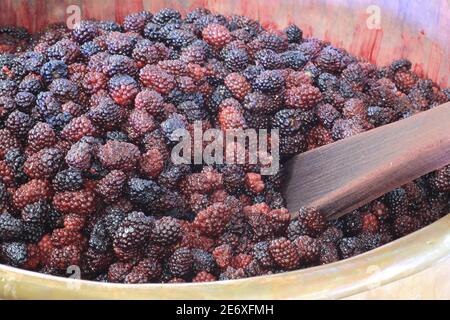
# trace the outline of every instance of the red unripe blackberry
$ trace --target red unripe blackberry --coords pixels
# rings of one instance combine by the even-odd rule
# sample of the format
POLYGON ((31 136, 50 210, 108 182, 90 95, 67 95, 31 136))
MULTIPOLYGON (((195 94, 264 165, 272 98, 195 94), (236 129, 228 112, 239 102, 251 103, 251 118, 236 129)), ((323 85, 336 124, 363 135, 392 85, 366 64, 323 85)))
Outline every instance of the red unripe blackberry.
POLYGON ((124 108, 115 103, 112 99, 104 98, 99 101, 98 105, 92 107, 86 114, 93 123, 96 126, 103 129, 109 130, 113 129, 122 123, 126 116, 126 112, 124 108))
POLYGON ((81 248, 77 245, 73 244, 60 248, 54 248, 51 252, 48 259, 47 263, 51 267, 55 268, 62 271, 66 271, 69 266, 75 265, 79 265, 81 257, 81 248))
POLYGON ((230 98, 222 101, 219 107, 218 121, 222 130, 237 129, 244 129, 246 126, 245 118, 244 117, 242 108, 238 101, 232 98, 230 98))
POLYGON ((212 274, 205 271, 200 271, 192 280, 192 282, 209 282, 216 281, 216 277, 212 274))
POLYGON ((135 266, 133 268, 130 273, 127 274, 124 280, 125 283, 147 283, 159 279, 162 272, 162 267, 160 263, 156 260, 151 258, 147 258, 142 260, 135 266))
POLYGON ((227 244, 224 244, 217 247, 213 250, 213 255, 217 265, 221 268, 224 269, 231 265, 233 255, 231 246, 227 244))
POLYGON ((123 75, 119 74, 114 76, 109 80, 108 85, 108 91, 111 96, 114 100, 114 101, 120 105, 124 105, 125 106, 131 104, 135 97, 139 91, 139 86, 137 82, 131 77, 127 75, 123 75))
POLYGON ((238 73, 230 73, 224 80, 225 85, 230 91, 236 99, 241 100, 251 91, 251 86, 245 77, 241 75, 238 73))
POLYGON ((106 89, 107 87, 108 78, 107 77, 104 73, 100 72, 90 71, 92 72, 88 72, 84 75, 83 82, 83 87, 86 91, 87 93, 92 94, 93 94, 99 91, 99 90, 106 89))
POLYGON ((33 125, 33 121, 29 115, 20 111, 13 111, 13 112, 9 114, 8 118, 6 119, 5 124, 6 129, 7 129, 16 136, 18 137, 22 137, 26 136, 28 132, 31 128, 33 125))
POLYGON ((164 102, 164 98, 156 91, 148 89, 145 89, 138 93, 135 99, 135 105, 136 109, 141 109, 146 111, 150 114, 154 116, 160 113, 164 102))
POLYGON ((314 208, 308 208, 302 207, 299 211, 298 219, 301 223, 305 225, 308 231, 312 236, 316 236, 321 234, 327 227, 327 222, 325 218, 319 211, 314 208))
POLYGON ((83 115, 73 119, 62 129, 61 136, 65 139, 72 142, 76 142, 85 136, 94 136, 97 134, 98 130, 87 116, 83 115))
POLYGON ((131 139, 135 140, 150 132, 155 129, 156 125, 153 117, 149 113, 144 110, 139 109, 135 109, 129 114, 127 123, 125 124, 128 135, 131 139))
POLYGON ((196 217, 193 223, 195 228, 196 228, 202 233, 209 236, 218 236, 223 230, 231 218, 232 212, 224 203, 214 203, 205 209, 199 212, 196 217))
POLYGON ((41 178, 49 178, 56 174, 62 164, 63 160, 63 155, 59 149, 53 148, 46 148, 39 151, 28 157, 24 164, 24 171, 29 177, 34 179, 41 178))
POLYGON ((93 146, 88 143, 84 141, 80 141, 72 145, 65 158, 66 163, 71 167, 80 170, 87 170, 91 167, 93 155, 93 146))
POLYGON ((84 107, 81 105, 72 101, 68 101, 61 106, 62 110, 63 113, 67 113, 74 117, 78 117, 82 115, 85 111, 85 107, 84 107))
POLYGON ((304 110, 308 110, 316 106, 316 105, 321 99, 321 93, 319 89, 311 85, 303 85, 299 87, 293 87, 286 90, 285 97, 285 103, 287 107, 294 108, 298 108, 304 110))
POLYGON ((269 251, 276 264, 282 268, 290 270, 297 268, 300 260, 300 258, 294 245, 292 242, 285 238, 279 238, 271 241, 269 247, 269 251))
POLYGON ((360 122, 355 118, 351 119, 337 119, 334 123, 332 130, 332 136, 335 141, 347 138, 357 134, 365 131, 360 122))
POLYGON ((0 129, 0 141, 2 142, 0 145, 0 158, 4 157, 4 156, 9 149, 14 148, 19 148, 20 144, 16 137, 8 130, 6 129, 0 129))
POLYGON ((53 198, 53 205, 56 209, 62 213, 77 213, 85 215, 92 213, 95 211, 96 204, 95 199, 95 195, 93 192, 86 190, 81 190, 79 191, 69 191, 57 193, 55 195, 53 198))
POLYGON ((333 73, 337 72, 341 70, 345 67, 345 56, 342 50, 337 49, 330 46, 326 46, 328 47, 323 48, 316 59, 316 63, 318 67, 327 72, 333 73))
POLYGON ((125 277, 130 273, 133 267, 133 263, 123 262, 117 262, 115 263, 110 265, 108 271, 108 280, 109 282, 118 283, 122 283, 125 281, 125 277))
POLYGON ((306 140, 308 144, 308 150, 309 150, 334 142, 330 131, 329 131, 321 125, 318 125, 310 129, 306 136, 306 140))
POLYGON ((46 200, 50 199, 51 195, 51 191, 50 186, 48 180, 40 179, 34 179, 22 185, 17 189, 15 191, 13 195, 13 203, 17 209, 23 209, 27 205, 35 202, 41 200, 46 200))
POLYGON ((373 214, 367 213, 369 214, 365 214, 362 218, 362 232, 369 233, 377 233, 379 230, 379 222, 377 216, 373 214))
POLYGON ((98 153, 98 157, 103 166, 109 169, 114 169, 126 171, 132 171, 136 166, 139 160, 140 156, 140 152, 138 147, 133 144, 125 142, 115 141, 110 140, 106 144, 101 146, 98 153))
POLYGON ((175 87, 176 83, 174 76, 165 71, 161 68, 157 66, 152 65, 148 65, 141 69, 139 75, 140 79, 144 85, 162 94, 167 94, 175 87))
POLYGON ((72 244, 81 244, 85 240, 83 236, 80 232, 73 229, 62 228, 58 228, 53 230, 50 237, 50 240, 53 246, 59 248, 72 244))
POLYGON ((221 48, 231 41, 231 35, 229 31, 225 26, 219 24, 213 23, 208 25, 203 29, 202 34, 203 39, 210 45, 216 48, 221 48))
POLYGON ((127 176, 122 171, 116 170, 112 170, 103 178, 97 183, 96 190, 97 194, 101 195, 105 202, 112 203, 116 201, 122 194, 123 189, 127 179, 127 176))
POLYGON ((155 149, 151 149, 142 155, 140 162, 140 168, 142 172, 146 174, 150 178, 157 178, 164 168, 165 161, 164 157, 158 149, 154 148, 155 149))
POLYGON ((63 220, 63 227, 68 230, 73 230, 79 232, 83 229, 86 224, 86 220, 87 220, 85 215, 81 215, 77 213, 68 213, 70 214, 65 214, 63 220))
POLYGON ((413 232, 417 230, 421 227, 420 221, 415 217, 412 217, 408 215, 400 215, 394 219, 394 230, 395 234, 397 237, 401 237, 413 232))

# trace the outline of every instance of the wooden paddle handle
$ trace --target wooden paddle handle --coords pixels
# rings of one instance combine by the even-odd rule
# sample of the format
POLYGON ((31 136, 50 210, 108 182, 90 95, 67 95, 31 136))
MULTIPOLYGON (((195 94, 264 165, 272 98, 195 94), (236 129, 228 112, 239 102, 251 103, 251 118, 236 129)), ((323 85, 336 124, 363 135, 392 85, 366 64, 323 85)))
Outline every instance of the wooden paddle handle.
POLYGON ((351 211, 410 181, 450 163, 450 102, 442 105, 400 121, 380 127, 334 143, 301 154, 290 160, 287 165, 287 180, 284 189, 288 209, 292 212, 296 211, 302 206, 315 206, 329 218, 335 218, 351 211))

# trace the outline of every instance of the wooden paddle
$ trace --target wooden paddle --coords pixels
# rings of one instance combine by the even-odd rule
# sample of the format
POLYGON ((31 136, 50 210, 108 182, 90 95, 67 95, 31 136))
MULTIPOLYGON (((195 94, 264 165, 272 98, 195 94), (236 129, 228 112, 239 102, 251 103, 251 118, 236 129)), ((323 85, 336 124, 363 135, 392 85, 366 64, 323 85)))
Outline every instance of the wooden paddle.
POLYGON ((283 191, 287 201, 287 206, 290 212, 295 212, 302 206, 316 207, 329 219, 336 218, 349 212, 412 180, 446 165, 450 164, 450 102, 444 104, 406 119, 371 130, 354 136, 301 154, 288 161, 285 169, 286 181, 283 191))

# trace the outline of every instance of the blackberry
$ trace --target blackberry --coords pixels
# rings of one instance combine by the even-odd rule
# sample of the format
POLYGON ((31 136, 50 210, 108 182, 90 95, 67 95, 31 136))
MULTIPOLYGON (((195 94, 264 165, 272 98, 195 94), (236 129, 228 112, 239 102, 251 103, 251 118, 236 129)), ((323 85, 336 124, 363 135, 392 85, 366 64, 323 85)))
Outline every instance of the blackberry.
POLYGON ((67 65, 63 62, 65 61, 57 60, 50 60, 50 61, 44 64, 40 70, 40 73, 43 79, 48 83, 49 83, 55 79, 62 78, 66 78, 68 75, 68 70, 67 65))
POLYGON ((42 83, 39 79, 35 78, 24 78, 20 83, 18 89, 22 92, 28 92, 34 95, 38 94, 42 89, 43 88, 42 83))
POLYGON ((178 113, 175 113, 171 115, 171 116, 161 123, 161 129, 163 134, 164 134, 168 141, 173 142, 178 142, 179 137, 178 137, 173 133, 176 131, 180 129, 186 129, 187 124, 186 122, 186 118, 178 113))
POLYGON ((12 133, 18 137, 22 137, 26 136, 28 132, 31 128, 33 125, 33 121, 29 115, 20 111, 13 111, 8 117, 5 123, 6 129, 7 129, 12 133))
POLYGON ((300 87, 294 87, 286 90, 285 95, 285 106, 292 108, 298 108, 304 110, 309 110, 316 106, 316 104, 322 99, 321 94, 319 89, 311 85, 304 85, 300 87))
POLYGON ((110 77, 120 74, 128 75, 132 76, 136 75, 138 70, 134 60, 124 55, 110 55, 104 65, 103 72, 110 77))
POLYGON ((182 30, 176 29, 169 32, 166 37, 166 43, 172 47, 176 49, 178 49, 186 47, 191 44, 195 39, 196 41, 196 36, 191 32, 186 30, 182 30))
POLYGON ((187 248, 180 248, 175 251, 169 258, 167 262, 167 266, 169 271, 172 276, 179 277, 184 277, 188 275, 192 271, 193 261, 193 256, 191 250, 187 248))
POLYGON ((143 245, 147 242, 150 236, 154 223, 152 218, 147 217, 141 212, 132 212, 120 223, 113 237, 113 243, 115 251, 120 250, 130 251, 137 250, 141 249, 143 245))
POLYGON ((67 169, 57 173, 53 179, 52 182, 53 189, 58 192, 67 191, 75 191, 80 190, 83 186, 84 180, 83 175, 81 171, 76 169, 67 169))
POLYGON ((112 54, 131 55, 134 47, 137 41, 137 36, 131 34, 118 32, 110 32, 107 36, 105 42, 109 53, 112 54))
POLYGON ((182 179, 191 172, 191 170, 189 166, 182 164, 178 165, 172 165, 167 168, 159 175, 158 179, 158 183, 163 186, 171 189, 175 188, 182 179))
POLYGON ((159 24, 154 23, 150 22, 145 26, 143 31, 144 37, 150 40, 155 41, 161 41, 161 32, 160 34, 161 25, 159 24))
POLYGON ((144 85, 162 94, 167 94, 174 88, 176 84, 174 76, 168 73, 161 68, 157 66, 152 65, 148 65, 141 69, 139 76, 140 79, 144 85))
POLYGON ((259 90, 263 92, 274 93, 280 90, 283 86, 285 82, 284 78, 279 70, 271 70, 269 71, 264 71, 260 73, 258 77, 257 77, 253 86, 257 90, 259 90))
POLYGON ((170 217, 163 217, 156 221, 154 229, 152 230, 152 234, 151 239, 159 245, 164 246, 168 246, 177 243, 181 239, 182 233, 182 229, 180 224, 177 219, 170 217))
POLYGON ((14 100, 17 106, 22 109, 24 110, 28 110, 34 105, 36 98, 32 93, 28 92, 18 92, 15 97, 14 100))
POLYGON ((277 34, 263 31, 257 37, 254 41, 258 42, 259 45, 261 49, 270 49, 276 52, 281 52, 286 50, 288 44, 285 38, 282 37, 277 34))
POLYGON ((52 81, 52 83, 48 86, 49 90, 53 93, 55 97, 57 97, 59 101, 64 102, 66 102, 70 100, 76 100, 78 97, 79 91, 78 87, 75 83, 70 80, 66 79, 56 79, 52 81))
POLYGON ((363 244, 361 240, 359 238, 355 237, 347 237, 349 238, 344 238, 339 241, 339 250, 341 254, 343 259, 346 259, 364 252, 363 244))
POLYGON ((61 104, 52 92, 48 91, 46 92, 42 92, 38 94, 36 102, 36 109, 37 111, 41 116, 42 117, 46 119, 56 115, 61 112, 61 104))
POLYGON ((290 68, 294 70, 300 70, 308 61, 304 54, 300 51, 290 50, 292 51, 286 51, 281 54, 280 55, 281 62, 286 68, 290 68))
POLYGON ((15 218, 8 213, 0 214, 0 239, 3 241, 11 241, 20 240, 23 234, 23 227, 24 229, 23 222, 19 219, 15 218))
POLYGON ((169 8, 163 8, 154 14, 152 20, 155 23, 162 25, 169 23, 167 22, 172 22, 177 21, 181 19, 181 15, 177 10, 169 8))
POLYGON ((283 30, 286 35, 289 43, 298 43, 302 41, 303 36, 303 32, 297 25, 291 24, 283 30))
POLYGON ((108 85, 108 89, 109 93, 116 103, 120 105, 128 105, 132 102, 139 91, 139 85, 131 76, 119 74, 114 76, 109 80, 108 85))
MULTIPOLYGON (((90 119, 83 115, 79 117, 73 118, 69 115, 70 122, 64 125, 64 127, 60 135, 65 139, 72 142, 77 142, 85 136, 95 136, 97 133, 97 128, 93 124, 90 119)), ((65 122, 63 117, 60 121, 62 120, 63 124, 65 122)), ((58 123, 53 123, 55 124, 59 127, 58 123)))
POLYGON ((99 104, 91 108, 87 113, 88 118, 97 126, 109 130, 114 128, 120 124, 125 118, 126 114, 124 108, 118 105, 112 100, 108 98, 100 100, 99 104))
POLYGON ((17 209, 23 209, 26 205, 37 201, 42 199, 47 200, 51 197, 51 192, 49 184, 47 180, 38 179, 34 179, 22 185, 17 189, 15 191, 13 195, 13 203, 17 209))
POLYGON ((408 71, 411 69, 412 65, 412 64, 409 60, 405 59, 399 59, 392 62, 389 67, 395 72, 400 71, 408 71))
POLYGON ((130 32, 142 33, 147 23, 151 21, 153 16, 150 12, 146 11, 141 11, 141 12, 129 14, 124 18, 123 25, 125 31, 130 32))
POLYGON ((3 242, 0 247, 0 256, 2 261, 9 265, 16 267, 20 267, 24 266, 27 261, 28 257, 27 250, 27 245, 22 242, 3 242))
POLYGON ((337 119, 334 123, 332 130, 332 136, 335 141, 338 140, 344 139, 362 132, 364 131, 364 129, 358 121, 353 120, 337 119))
POLYGON ((118 200, 122 194, 123 189, 127 178, 125 174, 121 171, 117 170, 114 170, 109 173, 97 183, 96 190, 97 193, 100 194, 107 203, 112 203, 118 200))
POLYGON ((315 239, 308 236, 300 236, 294 240, 293 243, 297 249, 300 259, 301 263, 307 263, 307 264, 316 262, 319 259, 321 247, 320 240, 315 239))
POLYGON ((49 59, 54 60, 58 60, 62 61, 67 64, 75 63, 80 55, 80 49, 78 45, 74 42, 68 39, 62 39, 47 49, 47 55, 49 59))
POLYGON ((107 20, 101 20, 103 21, 99 21, 97 24, 100 29, 104 31, 122 31, 122 27, 117 23, 113 21, 107 20))
POLYGON ((294 246, 288 239, 284 238, 279 238, 271 241, 268 249, 270 254, 277 265, 282 268, 290 270, 295 269, 298 265, 300 258, 294 246))
POLYGON ((125 278, 124 283, 145 283, 149 282, 153 280, 158 280, 160 276, 162 271, 162 267, 160 263, 156 260, 147 258, 140 261, 131 271, 125 278))
POLYGON ((83 20, 75 26, 75 27, 72 31, 72 36, 77 42, 82 44, 88 41, 90 41, 94 39, 99 33, 99 28, 97 23, 92 21, 84 20, 83 20))
POLYGON ((249 61, 249 57, 247 52, 243 49, 235 48, 237 49, 229 49, 225 51, 224 56, 224 63, 227 68, 228 69, 233 72, 236 72, 244 70, 248 65, 249 61))
POLYGON ((133 263, 117 262, 110 265, 108 271, 108 280, 109 282, 118 283, 122 283, 125 281, 125 277, 130 273, 133 267, 133 263))
POLYGON ((8 150, 4 157, 5 164, 6 163, 12 172, 17 183, 21 183, 26 182, 27 178, 23 170, 23 168, 26 158, 19 148, 12 148, 8 150))
POLYGON ((131 201, 137 205, 146 206, 150 206, 156 202, 161 195, 162 191, 161 187, 155 182, 151 180, 147 180, 138 178, 133 178, 128 181, 128 185, 127 192, 129 196, 130 201, 131 201))
POLYGON ((272 127, 279 129, 281 134, 292 134, 297 132, 301 129, 304 124, 301 118, 301 114, 300 110, 292 109, 282 109, 275 114, 272 120, 272 127))
POLYGON ((282 58, 279 54, 272 50, 268 49, 264 49, 257 51, 255 54, 255 61, 257 65, 261 65, 265 69, 267 70, 278 69, 282 66, 283 62, 282 58))
POLYGON ((409 200, 406 192, 404 188, 399 187, 388 193, 385 197, 386 204, 387 204, 390 210, 393 215, 404 215, 408 214, 409 210, 409 200))
POLYGON ((87 190, 81 190, 77 191, 67 191, 58 193, 57 192, 53 198, 53 207, 62 213, 67 213, 76 212, 80 214, 85 215, 89 214, 95 211, 95 195, 91 191, 87 190))
POLYGON ((41 200, 36 202, 35 203, 29 204, 22 209, 21 214, 22 220, 25 222, 36 223, 47 224, 48 222, 48 216, 51 209, 49 205, 46 201, 41 200))
POLYGON ((1 145, 0 146, 0 157, 2 157, 7 153, 9 149, 14 148, 19 148, 20 144, 16 137, 8 130, 6 129, 0 129, 0 141, 2 141, 1 145))
POLYGON ((129 171, 133 170, 136 166, 139 159, 140 155, 139 149, 134 144, 123 142, 118 141, 110 140, 105 145, 101 146, 99 150, 98 157, 103 166, 109 169, 115 169, 120 170, 129 171))
POLYGON ((87 41, 89 42, 85 42, 80 48, 81 55, 86 59, 88 59, 97 53, 98 53, 104 50, 103 49, 99 44, 94 41, 87 41))
POLYGON ((60 150, 55 148, 46 148, 37 152, 32 155, 25 161, 24 166, 24 171, 29 177, 34 178, 49 178, 53 176, 58 170, 61 165, 63 160, 63 156, 60 150))

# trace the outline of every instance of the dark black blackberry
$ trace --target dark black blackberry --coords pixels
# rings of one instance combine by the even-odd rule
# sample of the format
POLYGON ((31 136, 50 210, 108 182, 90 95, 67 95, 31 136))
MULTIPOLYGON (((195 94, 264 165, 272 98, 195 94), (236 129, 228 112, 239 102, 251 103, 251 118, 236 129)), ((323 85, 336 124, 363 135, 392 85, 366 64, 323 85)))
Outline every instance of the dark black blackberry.
POLYGON ((26 262, 28 257, 27 252, 27 245, 22 242, 6 242, 1 244, 0 249, 0 260, 9 265, 16 267, 22 267, 26 262))
POLYGON ((22 137, 26 136, 28 132, 31 128, 33 125, 33 121, 31 117, 27 114, 20 111, 13 111, 8 117, 5 124, 6 128, 12 133, 18 137, 22 137))
POLYGON ((343 223, 343 227, 342 229, 344 232, 345 236, 350 237, 357 235, 361 230, 363 226, 363 224, 362 215, 356 210, 344 216, 340 219, 343 223))
POLYGON ((209 108, 211 112, 216 113, 218 110, 219 106, 223 100, 230 98, 232 98, 232 93, 223 85, 218 85, 212 94, 210 99, 209 100, 209 108))
POLYGON ((16 95, 14 100, 17 106, 23 110, 29 110, 34 104, 36 100, 36 99, 35 95, 29 92, 22 91, 24 92, 18 92, 16 95))
POLYGON ((409 200, 406 192, 404 188, 398 187, 400 188, 397 188, 385 195, 385 201, 390 210, 393 215, 407 215, 409 211, 409 200))
POLYGON ((56 79, 52 81, 48 88, 60 102, 65 102, 73 100, 77 100, 79 96, 79 90, 77 84, 72 81, 67 79, 62 78, 60 79, 56 79))
POLYGON ((173 22, 180 21, 181 17, 181 14, 177 10, 169 8, 164 8, 155 13, 152 19, 153 22, 162 25, 166 24, 169 22, 173 22))
POLYGON ((45 224, 41 222, 25 222, 24 225, 24 232, 23 237, 25 242, 30 243, 36 243, 40 241, 45 233, 47 232, 47 228, 45 224))
POLYGON ((212 273, 216 269, 216 265, 215 260, 211 253, 205 251, 200 249, 192 249, 193 265, 193 271, 197 273, 197 272, 204 271, 212 273))
POLYGON ((271 119, 271 115, 267 114, 263 114, 253 113, 248 111, 244 111, 244 116, 246 123, 249 128, 260 129, 266 129, 270 127, 271 119))
POLYGON ((367 108, 367 115, 370 123, 371 123, 376 126, 381 126, 395 121, 398 120, 398 116, 396 112, 392 109, 387 107, 371 106, 367 108))
POLYGON ((123 25, 125 31, 130 32, 142 33, 146 24, 150 22, 153 16, 150 12, 146 11, 140 11, 142 12, 133 13, 128 15, 124 18, 123 25))
POLYGON ((338 110, 337 110, 330 104, 321 104, 317 106, 315 113, 320 123, 326 128, 330 130, 331 130, 336 119, 340 118, 342 116, 341 115, 338 110))
POLYGON ((204 109, 196 104, 195 102, 191 101, 187 101, 178 105, 177 107, 186 117, 189 122, 192 122, 205 119, 207 115, 204 109))
POLYGON ((153 41, 160 41, 162 40, 160 31, 161 27, 161 25, 154 23, 148 23, 145 27, 143 33, 145 38, 146 38, 153 41))
POLYGON ((115 31, 122 31, 122 27, 117 23, 114 21, 107 20, 103 20, 98 22, 98 26, 101 30, 106 31, 114 32, 115 31))
POLYGON ((48 83, 49 83, 55 79, 62 78, 66 78, 68 74, 68 70, 67 66, 63 61, 59 60, 50 60, 50 61, 44 64, 40 70, 40 73, 43 79, 48 83))
POLYGON ((25 182, 27 178, 25 173, 23 171, 23 166, 26 159, 25 155, 23 154, 19 148, 12 148, 7 151, 7 152, 4 157, 5 162, 9 165, 8 166, 12 171, 17 182, 21 183, 25 182))
POLYGON ((83 186, 84 178, 83 180, 83 175, 81 171, 76 169, 66 169, 56 174, 52 181, 52 183, 54 190, 59 192, 66 191, 73 191, 80 190, 83 186))
POLYGON ((155 225, 152 231, 151 239, 157 244, 163 246, 169 246, 174 244, 181 240, 182 232, 182 227, 179 221, 172 217, 167 216, 163 217, 155 222, 155 225))
POLYGON ((264 71, 260 73, 253 85, 254 88, 263 92, 274 93, 279 91, 283 86, 285 82, 282 73, 278 70, 272 70, 268 71, 264 71))
POLYGON ((289 157, 307 150, 307 142, 302 132, 297 132, 292 134, 281 134, 279 142, 280 154, 284 157, 289 157))
POLYGON ((86 42, 94 39, 99 33, 99 28, 97 23, 93 21, 85 20, 83 20, 75 26, 75 27, 72 31, 72 36, 78 43, 82 44, 86 42))
POLYGON ((102 47, 97 43, 94 41, 89 41, 85 43, 80 47, 81 54, 82 54, 84 58, 88 59, 95 54, 99 52, 103 51, 102 47))
POLYGON ((14 218, 11 214, 7 213, 2 213, 4 214, 0 214, 0 241, 11 241, 20 240, 23 234, 23 223, 20 219, 14 218))
POLYGON ((182 179, 191 172, 191 168, 187 165, 182 164, 178 165, 172 165, 170 166, 161 173, 158 178, 158 182, 160 185, 165 187, 171 189, 175 188, 182 179))
POLYGON ((249 62, 249 58, 247 52, 243 49, 235 48, 233 49, 224 49, 226 50, 222 54, 224 58, 224 63, 225 65, 230 71, 235 72, 244 70, 247 66, 249 62))
POLYGON ((130 142, 128 135, 124 132, 120 131, 108 131, 106 134, 106 139, 108 140, 112 140, 124 142, 130 142))
POLYGON ((298 43, 302 41, 303 36, 303 32, 297 25, 291 24, 289 26, 284 29, 284 31, 287 37, 289 43, 298 43))
POLYGON ((89 243, 89 247, 95 250, 96 252, 105 253, 112 248, 112 238, 109 233, 106 227, 104 220, 100 219, 94 226, 90 234, 89 243))
POLYGON ((292 134, 300 130, 304 124, 302 118, 301 111, 296 109, 282 109, 275 114, 272 120, 272 127, 279 129, 281 134, 292 134))
POLYGON ((245 172, 241 165, 233 164, 226 164, 222 169, 221 167, 221 172, 223 176, 223 183, 226 191, 232 194, 239 194, 244 191, 244 187, 241 182, 244 181, 245 176, 245 172))
POLYGON ((93 107, 88 111, 87 115, 90 120, 96 125, 103 128, 108 129, 112 129, 120 124, 125 118, 125 112, 124 108, 118 105, 112 100, 107 98, 100 100, 99 104, 93 107))
POLYGON ((266 70, 279 69, 282 65, 284 61, 283 62, 282 56, 275 52, 275 51, 268 49, 263 49, 256 52, 255 57, 255 62, 259 65, 263 66, 266 70))
POLYGON ((2 211, 7 208, 8 202, 8 193, 6 185, 4 184, 2 179, 0 177, 0 211, 2 211))
POLYGON ((109 53, 114 54, 131 55, 134 47, 137 42, 138 38, 137 36, 132 34, 126 33, 114 32, 110 32, 106 38, 105 42, 109 53))
POLYGON ((171 115, 168 119, 161 123, 161 129, 165 136, 168 141, 173 142, 177 142, 179 141, 179 137, 174 135, 174 132, 180 129, 186 129, 186 121, 185 117, 179 114, 176 113, 171 115))
POLYGON ((109 207, 105 210, 106 214, 102 219, 109 235, 113 236, 118 227, 123 220, 125 219, 126 215, 122 210, 109 207))
POLYGON ((31 78, 30 79, 25 78, 19 85, 19 91, 22 91, 31 93, 35 95, 39 93, 42 89, 43 88, 42 83, 39 79, 31 78))
POLYGON ((126 56, 122 55, 112 55, 108 57, 108 58, 103 69, 104 73, 111 77, 118 74, 124 74, 133 76, 137 74, 138 70, 134 60, 126 56))
POLYGON ((21 61, 19 57, 14 57, 11 59, 9 59, 3 63, 0 64, 0 80, 12 79, 17 83, 19 83, 24 77, 28 72, 23 63, 23 61, 21 61))
POLYGON ((354 237, 347 237, 349 238, 344 238, 339 241, 339 248, 341 255, 343 259, 346 259, 364 252, 364 246, 360 238, 354 237))
POLYGON ((128 190, 127 190, 129 197, 130 201, 137 205, 140 205, 149 208, 158 200, 161 195, 162 191, 161 187, 155 182, 151 180, 147 180, 138 178, 131 178, 128 182, 128 190))
POLYGON ((261 44, 262 48, 274 50, 276 52, 281 52, 286 50, 288 44, 286 40, 281 36, 278 35, 274 33, 268 32, 263 31, 257 36, 256 41, 261 44))
POLYGON ((296 51, 292 50, 293 51, 286 51, 282 53, 281 53, 280 57, 283 64, 286 68, 290 68, 296 70, 300 70, 307 62, 308 61, 304 54, 300 51, 296 51))
POLYGON ((54 115, 47 117, 46 123, 48 123, 55 131, 60 132, 73 118, 73 116, 68 112, 61 112, 54 115))
POLYGON ((114 249, 117 253, 116 249, 127 251, 139 250, 143 249, 143 245, 147 242, 150 236, 154 223, 153 218, 147 217, 144 213, 140 212, 132 212, 122 220, 114 234, 113 241, 114 249))
POLYGON ((29 204, 23 209, 22 208, 21 214, 22 220, 25 222, 35 223, 46 224, 47 222, 48 215, 51 209, 49 204, 44 200, 39 200, 39 201, 29 204))
POLYGON ((340 89, 339 88, 339 81, 336 76, 326 72, 324 72, 319 75, 316 82, 317 85, 322 92, 336 90, 340 89))
POLYGON ((28 51, 24 53, 20 56, 23 65, 27 71, 35 73, 39 73, 40 69, 45 62, 45 56, 41 53, 33 51, 28 51))
POLYGON ((78 44, 68 39, 63 39, 51 46, 47 50, 47 57, 51 60, 60 60, 69 65, 77 61, 80 55, 80 49, 78 44))
POLYGON ((165 38, 166 39, 166 43, 176 49, 178 49, 186 47, 191 44, 195 39, 196 41, 196 37, 192 32, 184 30, 177 29, 170 31, 165 38))
POLYGON ((168 269, 172 276, 177 277, 184 277, 188 275, 192 270, 193 262, 193 258, 191 250, 187 248, 180 248, 175 251, 169 258, 167 264, 168 269))
POLYGON ((14 97, 17 92, 17 85, 14 81, 10 80, 1 80, 0 78, 0 96, 5 96, 14 97))
POLYGON ((412 65, 412 64, 409 60, 405 59, 400 59, 396 60, 390 64, 390 69, 391 69, 395 72, 402 70, 403 71, 407 71, 411 69, 412 65))

